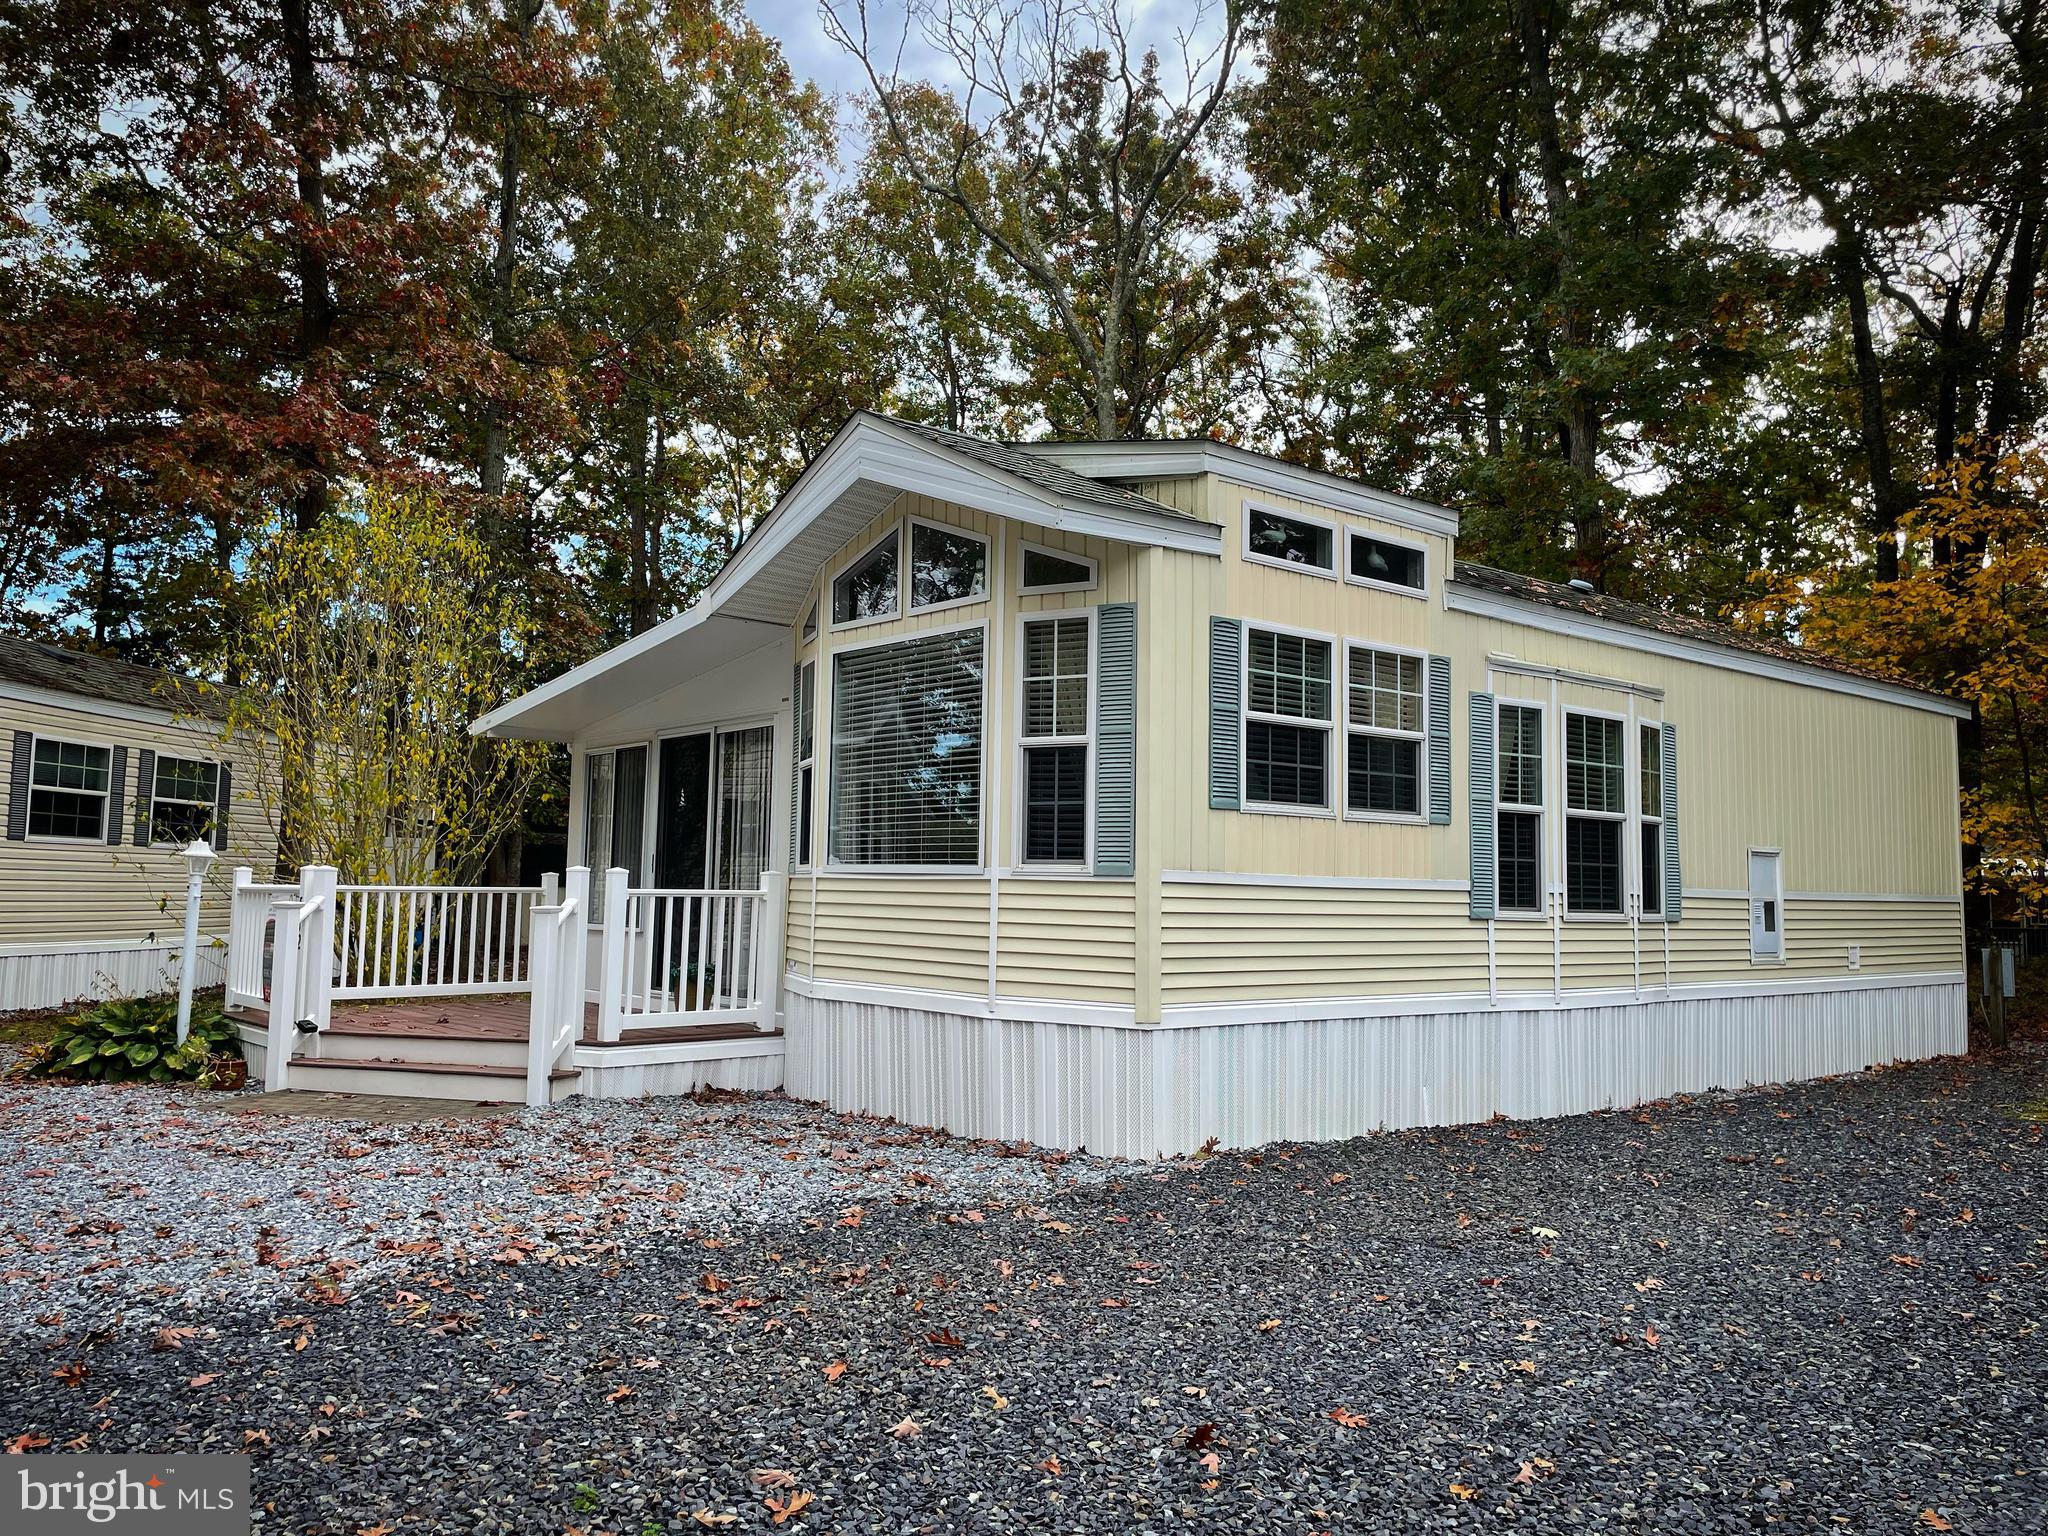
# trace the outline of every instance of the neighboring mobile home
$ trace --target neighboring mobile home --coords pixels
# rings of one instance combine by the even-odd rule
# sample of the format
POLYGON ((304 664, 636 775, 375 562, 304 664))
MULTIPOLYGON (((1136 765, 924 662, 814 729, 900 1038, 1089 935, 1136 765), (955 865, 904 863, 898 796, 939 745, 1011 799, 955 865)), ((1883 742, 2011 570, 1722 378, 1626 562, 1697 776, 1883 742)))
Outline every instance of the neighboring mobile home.
MULTIPOLYGON (((0 1010, 52 1006, 106 994, 139 995, 175 987, 187 875, 178 851, 195 837, 206 837, 222 854, 270 863, 275 843, 253 798, 236 790, 237 755, 222 746, 221 702, 161 670, 0 634, 0 729, 11 743, 4 837, 0 842, 0 1010)), ((218 984, 222 974, 228 895, 224 859, 203 905, 199 984, 218 984)))
POLYGON ((1954 702, 1784 644, 1456 560, 1457 514, 1210 441, 1002 445, 862 414, 814 462, 691 609, 479 721, 481 732, 567 741, 574 751, 571 858, 646 890, 748 889, 787 870, 779 943, 785 1084, 792 1094, 975 1134, 1138 1154, 1422 1124, 1564 1113, 1960 1051, 1966 1038, 1954 702))

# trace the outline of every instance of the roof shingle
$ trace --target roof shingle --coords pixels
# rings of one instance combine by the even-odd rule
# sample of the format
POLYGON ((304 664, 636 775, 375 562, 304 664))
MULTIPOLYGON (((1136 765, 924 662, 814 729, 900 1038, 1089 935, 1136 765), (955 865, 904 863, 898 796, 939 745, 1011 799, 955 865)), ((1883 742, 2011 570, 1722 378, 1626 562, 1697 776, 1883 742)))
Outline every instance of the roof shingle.
POLYGON ((0 635, 0 681, 133 706, 182 714, 196 713, 221 718, 228 712, 225 695, 201 691, 189 680, 171 672, 10 635, 0 635))

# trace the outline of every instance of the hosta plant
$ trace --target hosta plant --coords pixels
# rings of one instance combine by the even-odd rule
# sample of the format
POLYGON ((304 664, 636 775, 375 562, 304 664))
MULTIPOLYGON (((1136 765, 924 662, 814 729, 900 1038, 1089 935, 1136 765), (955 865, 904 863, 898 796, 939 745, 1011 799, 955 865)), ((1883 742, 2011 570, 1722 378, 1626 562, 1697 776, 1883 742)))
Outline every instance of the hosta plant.
POLYGON ((195 1007, 187 1040, 181 1045, 176 1040, 176 1000, 169 997, 109 1000, 64 1023, 48 1043, 26 1054, 12 1070, 22 1076, 75 1078, 109 1082, 187 1082, 204 1087, 214 1086, 241 1055, 239 1041, 232 1027, 217 1009, 195 1007))

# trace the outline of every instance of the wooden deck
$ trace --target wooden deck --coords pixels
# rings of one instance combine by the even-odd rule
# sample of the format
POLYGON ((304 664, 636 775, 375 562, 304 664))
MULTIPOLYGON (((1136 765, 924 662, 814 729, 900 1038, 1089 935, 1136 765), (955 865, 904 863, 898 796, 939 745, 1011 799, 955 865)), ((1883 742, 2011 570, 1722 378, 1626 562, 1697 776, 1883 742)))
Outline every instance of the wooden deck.
MULTIPOLYGON (((334 1004, 329 1030, 330 1034, 424 1040, 526 1040, 528 1032, 529 1002, 525 993, 431 999, 343 1002, 334 1004)), ((597 1006, 586 1002, 579 1045, 594 1048, 761 1038, 781 1035, 781 1030, 761 1031, 748 1024, 708 1024, 632 1029, 620 1041, 606 1042, 597 1039, 597 1006)), ((230 1010, 228 1017, 267 1026, 267 1010, 246 1007, 230 1010)))

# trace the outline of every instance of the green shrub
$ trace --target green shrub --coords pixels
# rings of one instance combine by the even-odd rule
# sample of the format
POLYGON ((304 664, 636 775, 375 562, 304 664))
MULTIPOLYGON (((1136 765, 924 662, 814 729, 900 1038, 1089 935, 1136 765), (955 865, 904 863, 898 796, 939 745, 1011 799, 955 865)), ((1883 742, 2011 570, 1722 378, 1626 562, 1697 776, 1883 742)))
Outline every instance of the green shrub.
POLYGON ((240 1041, 233 1028, 217 1009, 195 1007, 186 1042, 176 1043, 176 998, 111 999, 63 1023, 49 1042, 26 1053, 11 1070, 21 1076, 70 1077, 101 1081, 189 1082, 205 1088, 221 1080, 228 1064, 241 1060, 240 1041))

